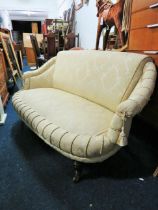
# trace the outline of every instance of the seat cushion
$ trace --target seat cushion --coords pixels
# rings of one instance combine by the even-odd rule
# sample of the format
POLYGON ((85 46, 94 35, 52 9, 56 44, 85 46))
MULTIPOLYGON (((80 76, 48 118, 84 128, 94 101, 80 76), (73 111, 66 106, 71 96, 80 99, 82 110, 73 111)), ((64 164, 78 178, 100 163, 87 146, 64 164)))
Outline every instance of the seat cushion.
MULTIPOLYGON (((50 122, 70 132, 81 135, 97 135, 101 134, 105 132, 109 126, 114 113, 108 110, 101 106, 91 102, 78 96, 56 89, 50 88, 40 88, 38 89, 33 89, 20 91, 18 94, 21 99, 21 101, 39 114, 50 122)), ((25 111, 25 105, 24 107, 24 113, 25 111)), ((22 114, 25 115, 25 113, 22 114)))

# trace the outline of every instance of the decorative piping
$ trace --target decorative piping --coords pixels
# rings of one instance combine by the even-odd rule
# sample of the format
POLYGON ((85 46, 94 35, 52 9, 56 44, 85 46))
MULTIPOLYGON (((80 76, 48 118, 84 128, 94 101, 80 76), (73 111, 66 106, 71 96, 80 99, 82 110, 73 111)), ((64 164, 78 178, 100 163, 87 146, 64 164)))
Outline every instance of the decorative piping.
POLYGON ((44 136, 44 131, 49 125, 53 125, 53 123, 48 123, 43 129, 42 134, 40 135, 42 135, 45 140, 46 138, 44 136))
POLYGON ((88 141, 86 148, 86 157, 88 157, 88 154, 87 153, 89 144, 92 138, 92 136, 91 136, 88 141))
POLYGON ((71 144, 71 148, 70 151, 73 156, 72 148, 74 143, 74 142, 79 135, 75 135, 77 136, 72 140, 71 144))
POLYGON ((38 129, 38 127, 40 123, 46 120, 47 119, 44 119, 40 120, 37 124, 35 130, 36 128, 37 132, 39 132, 38 129))
POLYGON ((59 148, 61 149, 61 147, 60 144, 61 146, 61 141, 64 136, 68 133, 68 131, 66 132, 60 137, 59 144, 59 148))
POLYGON ((29 106, 28 110, 27 108, 23 114, 21 112, 21 116, 25 119, 25 116, 24 116, 27 111, 31 109, 29 106))
MULTIPOLYGON (((33 121, 38 117, 40 117, 40 115, 38 115, 34 116, 34 117, 31 121, 31 127, 33 127, 33 121)), ((34 112, 30 113, 29 115, 33 113, 34 112)))
POLYGON ((20 115, 23 115, 21 113, 23 109, 24 108, 28 106, 24 104, 24 105, 20 111, 20 115))
POLYGON ((50 135, 50 139, 49 140, 50 144, 52 144, 51 138, 53 133, 58 129, 61 127, 58 127, 54 129, 53 130, 50 135))

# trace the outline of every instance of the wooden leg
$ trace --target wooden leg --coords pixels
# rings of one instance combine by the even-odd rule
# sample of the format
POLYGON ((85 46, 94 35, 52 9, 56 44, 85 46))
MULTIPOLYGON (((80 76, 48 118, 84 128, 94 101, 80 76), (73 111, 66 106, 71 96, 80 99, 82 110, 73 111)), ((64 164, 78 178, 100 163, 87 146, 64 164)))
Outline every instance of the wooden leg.
POLYGON ((99 17, 98 22, 97 32, 96 43, 96 50, 98 50, 99 46, 99 42, 101 34, 103 27, 103 25, 100 25, 100 19, 99 17))
POLYGON ((158 167, 157 167, 153 174, 154 177, 157 177, 158 175, 158 167))
POLYGON ((108 40, 111 27, 108 28, 110 29, 106 29, 106 32, 103 38, 103 50, 106 50, 108 40))
POLYGON ((79 182, 81 171, 81 164, 79 162, 75 161, 74 162, 73 164, 75 171, 73 179, 74 184, 75 183, 79 182))

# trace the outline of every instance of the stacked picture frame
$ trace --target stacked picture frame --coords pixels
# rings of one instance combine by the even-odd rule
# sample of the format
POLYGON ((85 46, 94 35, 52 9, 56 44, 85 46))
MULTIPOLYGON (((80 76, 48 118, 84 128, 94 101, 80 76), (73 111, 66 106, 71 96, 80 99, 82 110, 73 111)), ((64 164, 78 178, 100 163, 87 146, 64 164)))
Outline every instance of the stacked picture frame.
POLYGON ((6 58, 7 61, 9 65, 9 73, 13 79, 15 84, 16 84, 19 89, 21 89, 22 86, 23 88, 23 85, 22 72, 21 72, 17 57, 13 46, 12 41, 9 34, 7 34, 0 32, 0 41, 2 45, 6 58))

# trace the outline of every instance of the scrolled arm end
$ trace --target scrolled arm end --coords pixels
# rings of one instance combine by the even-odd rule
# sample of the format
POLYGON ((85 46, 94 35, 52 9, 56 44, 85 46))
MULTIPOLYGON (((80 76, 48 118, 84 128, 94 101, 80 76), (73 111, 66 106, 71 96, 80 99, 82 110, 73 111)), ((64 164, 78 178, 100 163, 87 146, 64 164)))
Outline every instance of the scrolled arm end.
POLYGON ((23 77, 24 83, 24 89, 40 88, 47 87, 45 88, 52 87, 53 75, 54 68, 56 59, 56 56, 48 61, 42 66, 38 69, 34 71, 29 71, 25 73, 24 73, 23 77))
POLYGON ((153 62, 148 62, 144 67, 142 76, 134 89, 128 99, 120 103, 117 108, 117 112, 121 114, 123 114, 123 113, 128 117, 132 117, 139 113, 149 101, 154 89, 157 75, 156 68, 153 62))

